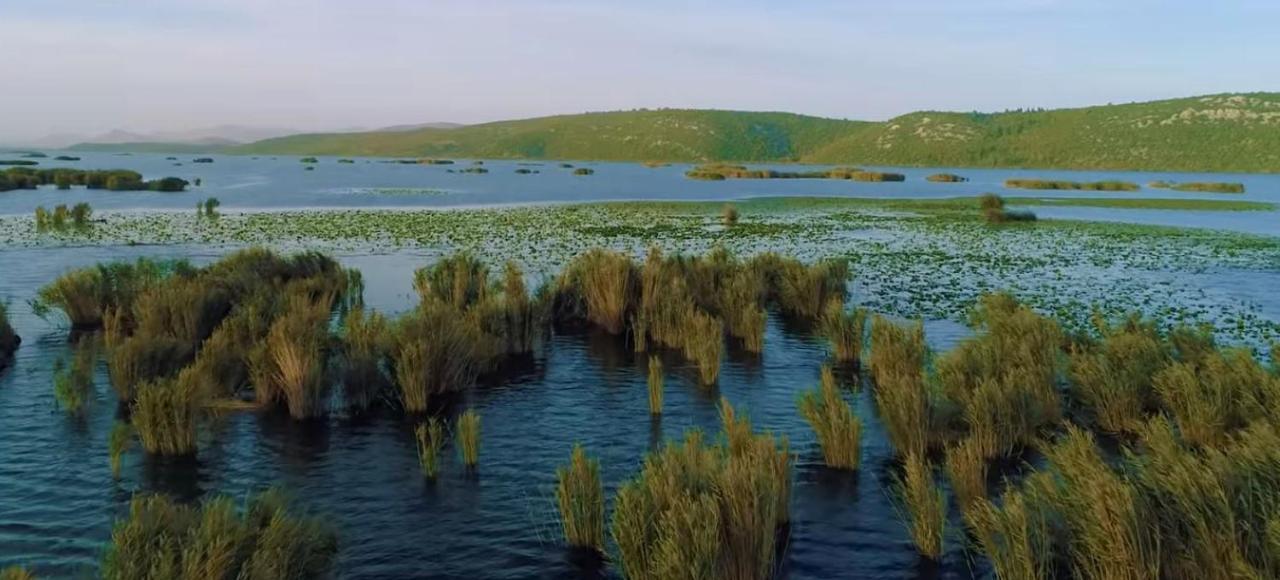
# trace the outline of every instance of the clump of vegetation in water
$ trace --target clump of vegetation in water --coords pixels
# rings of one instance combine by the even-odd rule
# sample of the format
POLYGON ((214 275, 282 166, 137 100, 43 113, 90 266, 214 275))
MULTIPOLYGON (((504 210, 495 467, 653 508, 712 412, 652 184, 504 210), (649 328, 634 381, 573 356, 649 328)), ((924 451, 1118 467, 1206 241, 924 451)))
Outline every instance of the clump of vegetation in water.
POLYGON ((8 307, 7 303, 0 301, 0 370, 7 366, 21 343, 21 338, 14 330, 10 322, 8 315, 8 307))
POLYGON ((1091 182, 1080 182, 1061 180, 1023 179, 1007 179, 1004 186, 1012 189, 1053 190, 1121 191, 1138 191, 1141 187, 1136 183, 1114 180, 1091 182))
POLYGON ((201 158, 196 158, 192 160, 192 163, 213 163, 215 159, 207 157, 203 157, 201 158))
POLYGON ((91 190, 128 191, 182 192, 189 182, 175 177, 168 177, 152 180, 144 180, 141 174, 128 170, 85 170, 65 168, 37 169, 22 167, 16 167, 0 172, 0 191, 19 189, 35 189, 43 185, 53 185, 59 189, 69 189, 73 186, 83 186, 91 190))
POLYGON ((866 329, 867 311, 862 308, 856 308, 851 311, 846 311, 842 300, 834 299, 829 301, 821 322, 822 331, 830 342, 834 356, 837 362, 857 367, 861 360, 866 329))
POLYGON ((786 438, 780 440, 769 433, 753 433, 749 420, 739 418, 726 401, 721 400, 723 442, 707 445, 700 430, 687 431, 683 442, 669 441, 662 449, 649 454, 639 475, 618 489, 609 530, 619 551, 619 564, 627 578, 665 578, 686 573, 692 577, 762 579, 773 576, 780 529, 789 521, 791 493, 791 461, 786 438))
POLYGON ((34 580, 37 578, 25 568, 17 565, 0 569, 0 580, 34 580))
POLYGON ((666 167, 670 165, 670 163, 661 161, 646 161, 642 162, 643 167, 652 168, 657 168, 666 167))
POLYGON ((968 178, 956 174, 948 173, 939 173, 935 174, 932 174, 926 177, 926 180, 930 182, 949 183, 967 182, 968 178))
POLYGON ((989 193, 980 196, 979 201, 984 219, 990 224, 1000 224, 1010 222, 1029 222, 1036 221, 1037 217, 1033 212, 1026 210, 1008 210, 1005 206, 1005 201, 1001 196, 989 193))
POLYGON ((116 422, 113 427, 108 437, 108 449, 110 465, 113 477, 119 478, 121 470, 123 457, 132 446, 135 434, 131 424, 124 422, 116 422))
POLYGON ((136 495, 131 502, 128 516, 116 522, 102 565, 102 577, 107 580, 166 580, 176 578, 231 578, 254 579, 279 578, 313 579, 329 577, 337 552, 337 534, 322 518, 302 514, 283 490, 271 489, 251 496, 240 509, 229 497, 208 498, 198 507, 179 504, 161 495, 136 495))
POLYGON ((580 167, 575 169, 572 173, 573 175, 582 176, 593 175, 595 172, 595 170, 591 168, 580 167))
POLYGON ((188 456, 197 453, 197 431, 204 402, 192 374, 188 372, 176 378, 162 379, 140 384, 132 389, 131 420, 144 450, 152 455, 173 456, 188 456))
POLYGON ((738 223, 739 213, 736 207, 731 204, 725 204, 722 208, 721 214, 722 216, 722 222, 725 227, 732 227, 738 223))
POLYGON ((1242 194, 1246 192, 1245 184, 1237 182, 1187 182, 1168 184, 1165 186, 1175 191, 1188 192, 1222 193, 1233 194, 1242 194))
POLYGON ((526 168, 517 168, 514 172, 515 174, 524 175, 535 174, 539 173, 539 171, 526 168))
POLYGON ((347 314, 343 321, 343 332, 340 338, 341 351, 344 358, 341 380, 344 390, 344 398, 349 408, 356 411, 368 410, 385 391, 389 381, 383 369, 392 345, 390 326, 385 316, 375 311, 367 311, 363 308, 356 308, 347 314))
POLYGON ((337 160, 337 163, 342 164, 354 164, 355 162, 353 159, 343 158, 337 160))
POLYGON ((821 449, 826 466, 835 469, 856 470, 860 462, 862 423, 854 414, 852 407, 842 396, 834 374, 830 368, 823 366, 818 390, 802 393, 798 404, 801 415, 814 431, 821 449))
POLYGON ((470 469, 475 469, 479 461, 481 420, 479 414, 473 409, 469 409, 457 418, 455 428, 460 453, 464 466, 470 469))
POLYGON ((72 360, 69 364, 61 359, 57 361, 54 374, 54 395, 60 406, 69 414, 75 416, 82 416, 93 394, 93 372, 97 357, 97 349, 91 338, 85 338, 75 347, 72 360))
POLYGON ((458 173, 471 174, 486 174, 490 171, 487 168, 478 166, 474 166, 459 170, 458 173))
POLYGON ((53 158, 56 161, 78 161, 82 159, 80 157, 64 155, 60 155, 53 158))
POLYGON ((437 477, 439 470, 439 458, 445 442, 445 430, 442 422, 437 417, 432 417, 427 421, 420 424, 415 428, 415 437, 417 445, 420 467, 426 477, 433 480, 437 477))
POLYGON ((752 169, 745 166, 720 163, 715 163, 698 166, 686 172, 686 177, 693 179, 718 181, 728 179, 829 179, 863 181, 904 181, 906 176, 896 173, 874 172, 852 167, 838 167, 833 169, 795 172, 796 171, 779 171, 771 169, 752 169))
POLYGON ((648 360, 647 387, 649 409, 651 415, 657 416, 662 414, 664 395, 664 369, 660 358, 655 355, 651 355, 648 360))
POLYGON ((943 551, 943 543, 946 519, 946 502, 944 493, 939 489, 934 479, 933 466, 923 456, 913 452, 906 456, 902 475, 898 477, 894 485, 903 517, 918 552, 923 556, 935 561, 940 561, 943 551))
POLYGON ((209 197, 202 203, 197 203, 197 216, 206 219, 217 219, 220 215, 216 209, 222 204, 219 199, 215 197, 209 197))
POLYGON ((932 396, 925 379, 924 366, 928 356, 928 349, 924 339, 923 324, 919 322, 909 326, 898 325, 878 315, 873 317, 871 325, 871 350, 868 363, 875 383, 875 401, 890 442, 898 453, 903 456, 914 454, 923 456, 930 444, 932 406, 931 401, 932 396))
POLYGON ((420 159, 415 162, 419 164, 434 165, 451 165, 455 163, 454 160, 446 159, 431 159, 420 159))
POLYGON ((944 465, 954 496, 967 519, 973 515, 966 509, 978 504, 987 498, 987 482, 989 467, 987 452, 982 441, 978 437, 970 436, 948 447, 946 451, 944 465))
POLYGON ((571 546, 595 549, 602 552, 604 548, 604 496, 601 482, 599 461, 588 456, 584 448, 578 443, 573 450, 569 465, 557 468, 557 479, 556 498, 565 540, 571 546))
POLYGON ((313 164, 318 163, 318 159, 315 157, 303 157, 298 160, 302 163, 307 164, 313 164))
POLYGON ((39 164, 39 162, 23 159, 0 159, 0 166, 34 166, 39 164))

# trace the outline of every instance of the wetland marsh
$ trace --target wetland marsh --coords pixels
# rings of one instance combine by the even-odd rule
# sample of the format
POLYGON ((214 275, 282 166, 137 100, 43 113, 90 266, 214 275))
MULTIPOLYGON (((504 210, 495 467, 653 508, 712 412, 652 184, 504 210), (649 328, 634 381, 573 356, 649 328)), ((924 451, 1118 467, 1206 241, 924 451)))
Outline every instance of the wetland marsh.
MULTIPOLYGON (((1195 434, 1171 387, 1147 387, 1138 417, 1110 424, 1079 371, 1124 332, 1150 338, 1163 353, 1159 368, 1192 362, 1172 341, 1188 328, 1201 329, 1192 344, 1245 348, 1252 360, 1266 361, 1280 331, 1280 239, 1275 233, 1276 176, 1233 176, 1248 192, 1230 197, 1166 191, 1060 193, 1004 199, 1009 208, 1034 210, 1039 221, 987 224, 976 198, 1017 171, 954 170, 968 181, 929 182, 938 169, 902 170, 906 183, 816 179, 696 181, 682 177, 689 167, 596 163, 588 180, 550 162, 523 176, 513 162, 485 161, 486 174, 447 173, 447 164, 344 163, 321 157, 305 173, 294 158, 223 158, 185 174, 160 157, 83 155, 88 166, 124 164, 145 174, 174 173, 203 183, 183 195, 42 190, 0 193, 0 296, 21 344, 0 380, 0 565, 27 565, 40 577, 93 576, 113 530, 136 492, 160 492, 187 503, 226 494, 237 501, 277 484, 290 491, 305 514, 322 516, 338 534, 331 569, 337 577, 643 577, 646 566, 622 552, 641 544, 619 539, 621 490, 646 490, 641 460, 653 451, 675 466, 692 459, 662 447, 697 427, 705 433, 705 455, 734 466, 733 443, 716 448, 722 432, 765 431, 788 441, 776 457, 789 457, 788 494, 767 479, 753 480, 790 502, 767 513, 778 577, 975 578, 1008 564, 990 544, 1000 518, 1019 501, 1032 502, 1034 482, 981 509, 950 476, 954 447, 986 435, 999 441, 973 451, 984 466, 978 494, 995 500, 1033 469, 1068 478, 1099 474, 1072 422, 1090 427, 1107 450, 1126 444, 1153 461, 1181 455, 1154 455, 1164 415, 1195 434), (263 382, 201 408, 194 454, 147 453, 144 440, 123 452, 117 478, 107 458, 114 424, 139 418, 115 383, 108 353, 93 366, 82 410, 67 414, 53 388, 55 368, 75 355, 70 319, 38 302, 38 291, 72 270, 137 259, 190 261, 194 276, 247 248, 269 248, 282 256, 317 250, 358 275, 363 306, 398 324, 422 313, 428 300, 448 301, 461 318, 480 317, 486 291, 508 309, 516 292, 502 265, 512 262, 532 303, 558 295, 538 348, 522 349, 475 374, 474 385, 447 384, 421 408, 403 391, 410 355, 395 349, 363 376, 378 376, 367 411, 352 410, 342 380, 330 378, 333 393, 301 406, 261 396, 263 382), (960 363, 986 339, 1012 340, 1037 337, 1032 365, 999 359, 998 367, 1048 375, 1034 397, 1039 422, 1018 433, 986 434, 972 397, 1005 397, 956 378, 1007 382, 960 363), (658 330, 665 315, 643 298, 653 247, 664 256, 708 256, 670 263, 683 280, 709 275, 715 292, 691 285, 691 320, 713 316, 714 354, 693 328, 658 330), (558 473, 578 443, 598 467, 605 522, 566 541, 557 504, 558 473), (771 252, 810 265, 844 263, 849 275, 812 274, 840 282, 846 342, 858 335, 858 346, 831 344, 830 289, 769 260, 771 252), (909 365, 939 398, 914 408, 888 396, 918 388, 876 370, 876 356, 899 349, 932 362, 909 365), (37 231, 35 206, 88 201, 95 209, 88 228, 37 231), (593 301, 594 270, 634 272, 615 317, 603 317, 593 301), (452 433, 465 411, 478 415, 479 460, 469 467, 452 433), (907 333, 896 343, 885 323, 921 320, 929 355, 914 353, 907 333), (740 317, 727 305, 739 276, 766 271, 740 317), (931 442, 909 443, 902 408, 936 419, 931 442), (826 449, 820 425, 844 426, 844 452, 826 449), (189 206, 214 194, 223 203, 214 216, 196 215, 189 206), (478 270, 456 252, 488 266, 488 274, 465 284, 457 272, 478 270), (931 482, 945 493, 941 513, 930 515, 931 482), (442 436, 416 429, 428 416, 448 427, 442 436), (1121 322, 1133 312, 1151 320, 1151 333, 1121 322), (599 541, 606 557, 565 545, 599 541), (1017 297, 1015 306, 987 298, 1000 291, 1017 297), (940 518, 946 524, 934 535, 921 521, 940 518), (581 258, 601 248, 617 258, 581 258), (725 420, 723 398, 740 416, 725 420), (650 379, 661 372, 656 401, 650 379)), ((1227 426, 1196 441, 1228 454, 1255 453, 1234 438, 1247 429, 1264 442, 1275 438, 1270 379, 1260 379, 1256 408, 1230 410, 1227 426)), ((1087 566, 1070 552, 1088 530, 1064 515, 1077 498, 1066 489, 1036 505, 1066 531, 1047 548, 1031 541, 1037 570, 1087 566)), ((334 326, 322 332, 335 360, 352 360, 342 288, 324 302, 334 326)), ((1082 181, 1208 181, 1188 175, 1100 175, 1039 171, 1026 176, 1082 181)), ((1240 561, 1263 574, 1277 570, 1257 553, 1256 538, 1242 535, 1240 561)), ((1175 545, 1195 545, 1170 522, 1158 532, 1175 545)), ((1169 491, 1158 481, 1143 480, 1143 498, 1169 491)), ((1273 375, 1223 354, 1222 365, 1273 375)), ((1213 472, 1225 480, 1239 474, 1224 464, 1213 472)), ((1196 570, 1185 562, 1168 562, 1166 570, 1196 570)), ((229 300, 231 313, 250 298, 229 300)))

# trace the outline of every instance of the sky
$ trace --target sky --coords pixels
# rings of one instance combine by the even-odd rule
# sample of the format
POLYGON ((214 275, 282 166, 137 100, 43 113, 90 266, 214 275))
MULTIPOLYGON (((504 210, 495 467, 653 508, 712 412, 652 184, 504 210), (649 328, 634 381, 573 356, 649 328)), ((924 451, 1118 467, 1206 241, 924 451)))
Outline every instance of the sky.
POLYGON ((135 131, 182 130, 224 124, 327 130, 442 121, 469 123, 563 113, 661 107, 779 110, 841 118, 881 120, 916 110, 998 111, 1010 108, 1083 106, 1215 93, 1280 89, 1280 3, 1276 0, 776 0, 772 1, 652 0, 0 0, 0 143, 58 133, 92 134, 120 128, 135 131))

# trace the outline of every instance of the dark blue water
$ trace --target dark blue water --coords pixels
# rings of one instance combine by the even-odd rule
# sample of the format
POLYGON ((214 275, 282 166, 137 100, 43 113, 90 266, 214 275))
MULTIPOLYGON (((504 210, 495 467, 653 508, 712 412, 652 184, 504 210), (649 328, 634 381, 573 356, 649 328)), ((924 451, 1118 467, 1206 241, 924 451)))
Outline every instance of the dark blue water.
MULTIPOLYGON (((474 407, 483 419, 481 466, 477 475, 466 475, 450 446, 439 480, 430 484, 420 474, 410 424, 391 414, 356 420, 338 413, 325 420, 303 424, 274 413, 232 412, 206 428, 195 462, 158 462, 135 450, 126 457, 121 481, 112 481, 105 440, 116 415, 116 398, 101 367, 95 379, 96 396, 84 420, 69 419, 54 403, 51 376, 55 360, 68 352, 66 329, 34 317, 25 303, 35 289, 68 268, 138 255, 190 257, 200 263, 217 256, 189 247, 141 248, 100 247, 2 251, 0 255, 0 296, 10 296, 13 323, 25 340, 12 367, 0 373, 0 567, 24 563, 45 577, 92 576, 115 517, 121 515, 134 491, 161 491, 189 501, 220 492, 237 496, 279 482, 291 488, 308 510, 328 515, 342 533, 337 569, 341 578, 439 577, 508 578, 558 578, 615 573, 583 562, 560 545, 553 497, 554 471, 578 441, 600 458, 608 495, 637 472, 644 452, 694 426, 713 432, 718 429, 717 402, 722 395, 749 413, 757 427, 788 435, 796 458, 791 535, 781 562, 784 578, 970 578, 986 569, 966 557, 954 513, 946 557, 939 566, 921 563, 889 499, 892 457, 865 390, 857 395, 859 413, 867 423, 861 472, 851 474, 825 470, 813 436, 794 408, 798 391, 814 387, 825 354, 822 342, 770 320, 763 356, 728 352, 717 389, 697 387, 693 370, 676 358, 667 359, 665 414, 657 421, 648 416, 644 360, 611 337, 578 330, 555 335, 545 355, 516 365, 452 401, 445 413, 474 407)), ((369 305, 391 313, 410 305, 412 270, 427 260, 413 253, 341 256, 344 263, 364 271, 369 305)), ((965 333, 953 323, 930 324, 930 336, 936 347, 947 347, 965 333)))
MULTIPOLYGON (((39 167, 118 168, 138 170, 147 178, 174 176, 203 183, 183 193, 72 191, 13 191, 0 194, 0 214, 30 214, 36 206, 87 201, 97 210, 189 210, 206 197, 219 197, 224 211, 264 209, 382 207, 446 207, 626 200, 723 200, 767 196, 807 196, 921 198, 972 196, 991 191, 1012 196, 1059 197, 1130 197, 1245 200, 1280 202, 1280 174, 1240 174, 939 168, 875 168, 905 173, 906 183, 871 183, 816 179, 699 181, 683 177, 690 165, 680 164, 651 168, 635 163, 573 162, 596 170, 593 176, 576 176, 557 162, 484 161, 488 174, 458 174, 472 163, 462 159, 453 165, 382 164, 379 159, 356 158, 352 164, 339 164, 336 157, 321 157, 316 165, 302 164, 296 156, 260 157, 213 155, 214 163, 193 165, 191 159, 205 155, 179 155, 176 162, 157 154, 70 153, 83 159, 76 162, 56 162, 52 151, 39 167), (1041 178, 1079 181, 1124 180, 1144 185, 1139 192, 1088 192, 1008 190, 1002 184, 1008 178, 1041 178), (1244 182, 1248 192, 1242 195, 1179 192, 1144 188, 1147 183, 1158 180, 1180 182, 1203 181, 1244 182), (970 179, 963 183, 931 183, 924 177, 937 172, 957 173, 970 179), (540 171, 529 176, 514 173, 521 168, 540 171)), ((1208 215, 1214 221, 1206 227, 1273 234, 1280 222, 1280 212, 1169 212, 1100 210, 1087 215, 1122 216, 1121 220, 1168 225, 1193 225, 1208 215)), ((1075 217, 1081 211, 1073 208, 1043 208, 1036 211, 1045 216, 1075 217)), ((830 167, 755 164, 787 171, 830 167)))

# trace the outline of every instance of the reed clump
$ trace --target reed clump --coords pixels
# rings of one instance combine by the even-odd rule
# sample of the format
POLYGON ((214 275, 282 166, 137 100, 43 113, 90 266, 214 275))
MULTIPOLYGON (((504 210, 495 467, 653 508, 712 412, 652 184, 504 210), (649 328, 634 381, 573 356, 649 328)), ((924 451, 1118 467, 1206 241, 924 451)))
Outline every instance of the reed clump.
POLYGON ((1173 419, 1184 439, 1192 444, 1215 447, 1225 444, 1231 434, 1254 421, 1274 419, 1280 406, 1280 381, 1258 362, 1248 350, 1216 351, 1196 363, 1176 362, 1160 371, 1154 376, 1153 383, 1163 407, 1173 419))
POLYGON ((145 289, 167 277, 175 269, 186 268, 185 262, 159 262, 142 258, 134 262, 114 262, 68 272, 39 290, 34 306, 37 314, 45 314, 53 308, 61 310, 75 329, 92 329, 101 327, 105 313, 112 308, 129 312, 135 300, 145 289))
POLYGON ((197 429, 201 414, 202 402, 193 380, 188 373, 177 378, 139 384, 136 388, 131 415, 132 422, 144 450, 150 454, 172 456, 194 455, 197 450, 197 429))
POLYGON ((261 405, 283 403, 293 418, 302 420, 327 414, 331 384, 328 360, 330 350, 328 328, 331 307, 323 301, 314 301, 298 296, 292 296, 269 330, 259 362, 259 368, 255 369, 255 395, 261 405))
POLYGON ((85 338, 76 346, 70 364, 61 359, 57 361, 53 378, 55 397, 61 407, 69 414, 75 416, 83 416, 89 403, 93 396, 93 371, 98 358, 98 349, 92 338, 85 338))
POLYGON ((427 422, 421 423, 415 428, 415 435, 420 465, 423 475, 433 480, 437 477, 439 470, 439 458, 445 442, 445 431, 443 423, 437 417, 431 417, 427 422))
POLYGON ((871 325, 871 350, 869 365, 875 384, 875 401, 891 442, 899 454, 904 456, 914 454, 922 456, 930 446, 932 418, 932 396, 925 380, 924 367, 928 354, 922 322, 907 326, 898 325, 878 315, 873 317, 871 325))
POLYGON ((971 313, 970 323, 977 335, 963 341, 954 349, 938 357, 935 365, 937 380, 948 402, 959 407, 962 425, 985 458, 1007 455, 1022 447, 1032 445, 1044 430, 1058 423, 1062 417, 1062 404, 1057 389, 1058 361, 1064 334, 1055 321, 1039 315, 1007 293, 983 295, 971 313))
POLYGON ((1018 189, 1049 190, 1078 190, 1101 191, 1138 191, 1141 187, 1136 183, 1112 180, 1093 182, 1079 182, 1060 180, 1028 179, 1007 179, 1004 187, 1018 189))
MULTIPOLYGON (((997 578, 1024 579, 1043 579, 1052 577, 1054 532, 1050 522, 1049 510, 1033 491, 1026 491, 1010 486, 1003 494, 998 505, 991 500, 980 498, 969 504, 964 513, 977 544, 993 567, 997 578)), ((1028 490, 1034 490, 1035 486, 1027 485, 1028 490)))
POLYGON ((283 578, 311 579, 327 577, 336 558, 338 536, 322 519, 301 513, 281 490, 271 489, 250 497, 240 509, 227 497, 211 498, 198 507, 179 504, 161 495, 137 495, 131 502, 128 516, 116 522, 102 565, 101 575, 107 580, 165 580, 175 578, 238 578, 248 580, 283 578))
POLYGON ((495 340, 450 306, 428 302, 397 322, 391 360, 402 404, 407 412, 426 412, 430 398, 448 391, 466 388, 472 384, 481 372, 489 368, 497 354, 498 345, 495 340))
POLYGON ((478 465, 480 450, 480 440, 481 418, 475 410, 469 409, 457 418, 455 430, 463 463, 468 469, 473 469, 478 465))
POLYGON ((0 569, 0 580, 35 580, 37 576, 35 576, 25 568, 20 566, 15 565, 0 569))
POLYGON ((736 207, 731 204, 723 204, 721 212, 722 220, 724 227, 732 227, 738 223, 739 216, 739 212, 736 207))
POLYGON ((979 440, 969 437, 948 448, 946 452, 944 466, 954 495, 959 506, 963 509, 974 505, 987 497, 987 481, 989 468, 987 450, 979 440))
POLYGON ((647 387, 649 409, 651 415, 662 415, 664 395, 664 369, 661 360, 658 356, 650 356, 648 362, 647 387))
POLYGON ((945 497, 934 481, 933 468, 923 456, 910 452, 906 457, 902 474, 894 484, 908 530, 920 555, 938 562, 942 557, 946 517, 945 497))
POLYGON ((582 314, 587 320, 613 334, 622 334, 629 313, 633 305, 639 281, 639 273, 630 257, 620 253, 596 249, 579 256, 569 264, 561 275, 559 283, 559 301, 562 310, 567 307, 582 314))
POLYGON ((663 449, 649 454, 639 475, 618 490, 610 530, 619 550, 621 568, 627 578, 650 579, 678 577, 731 578, 770 578, 774 572, 779 527, 788 522, 790 495, 790 457, 785 439, 780 441, 767 433, 753 433, 749 422, 737 418, 726 402, 722 402, 723 442, 708 445, 700 431, 687 431, 683 442, 669 441, 663 449))
POLYGON ((576 444, 572 452, 570 463, 557 469, 557 480, 556 497, 565 539, 570 546, 594 549, 603 552, 604 546, 604 502, 599 461, 589 456, 580 444, 576 444))
POLYGON ((386 389, 389 382, 384 370, 387 358, 392 346, 390 325, 386 317, 380 313, 358 308, 350 312, 343 320, 343 333, 341 339, 341 348, 344 359, 341 376, 345 401, 349 408, 359 411, 367 410, 374 404, 386 389))
POLYGON ((999 195, 988 193, 979 197, 979 204, 985 220, 992 224, 1002 224, 1008 222, 1031 222, 1037 220, 1037 216, 1029 210, 1010 210, 1005 207, 1005 200, 999 195))
POLYGON ((948 173, 939 173, 935 174, 932 174, 926 177, 927 181, 945 183, 955 183, 968 181, 968 178, 956 174, 948 173))
POLYGON ((834 374, 829 367, 823 367, 818 390, 801 393, 798 404, 800 413, 816 434, 826 466, 836 469, 857 470, 860 462, 862 423, 855 415, 852 407, 842 396, 834 374))
POLYGON ((1095 345, 1074 345, 1069 356, 1069 375, 1072 392, 1090 412, 1098 427, 1107 432, 1116 433, 1134 432, 1143 422, 1147 411, 1154 403, 1153 377, 1169 363, 1169 354, 1153 324, 1131 317, 1119 325, 1111 326, 1097 319, 1102 338, 1095 345))
POLYGON ((108 448, 110 465, 113 477, 119 478, 124 454, 132 447, 135 433, 131 424, 124 422, 116 422, 108 436, 108 448))
POLYGON ((830 343, 835 360, 840 363, 857 367, 861 362, 866 331, 867 309, 857 308, 847 312, 841 300, 830 300, 821 323, 822 330, 830 343))

